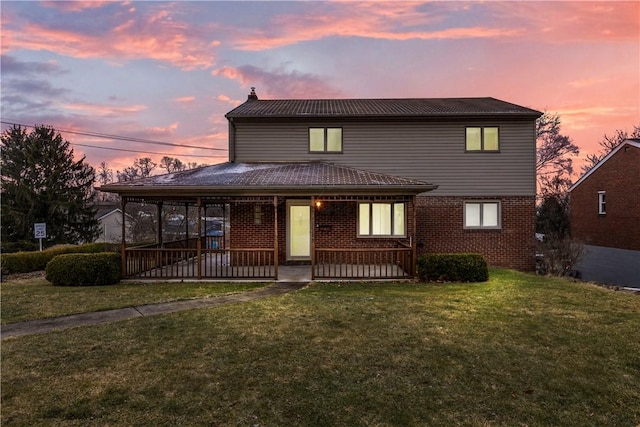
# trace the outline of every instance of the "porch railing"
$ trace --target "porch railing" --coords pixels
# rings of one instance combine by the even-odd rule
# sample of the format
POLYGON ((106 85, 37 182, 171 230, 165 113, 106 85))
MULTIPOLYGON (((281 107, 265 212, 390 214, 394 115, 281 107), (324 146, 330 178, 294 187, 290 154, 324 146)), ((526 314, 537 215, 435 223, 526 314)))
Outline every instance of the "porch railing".
POLYGON ((312 274, 312 278, 333 279, 379 279, 383 278, 393 279, 413 277, 413 254, 411 248, 399 248, 335 249, 316 249, 312 274))
POLYGON ((252 248, 248 249, 201 249, 199 253, 197 248, 167 248, 166 243, 164 248, 126 248, 125 253, 125 269, 124 276, 128 278, 161 279, 197 279, 201 278, 242 279, 271 279, 276 278, 275 254, 273 249, 252 248))

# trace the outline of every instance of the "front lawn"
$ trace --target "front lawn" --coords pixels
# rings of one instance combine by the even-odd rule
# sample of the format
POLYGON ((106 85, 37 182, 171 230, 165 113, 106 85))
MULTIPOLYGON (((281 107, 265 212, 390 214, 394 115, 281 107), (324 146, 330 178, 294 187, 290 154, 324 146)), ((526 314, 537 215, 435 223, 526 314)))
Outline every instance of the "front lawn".
POLYGON ((298 292, 242 304, 190 311, 4 340, 2 344, 2 425, 124 425, 305 426, 412 426, 435 425, 506 426, 570 425, 589 426, 634 426, 640 424, 640 296, 562 280, 545 278, 504 270, 492 270, 490 282, 479 284, 418 285, 390 283, 368 284, 315 284, 298 292))
POLYGON ((0 317, 2 323, 11 323, 42 318, 52 317, 140 305, 205 297, 248 291, 267 285, 254 283, 218 283, 212 282, 190 283, 124 283, 106 286, 80 286, 76 287, 54 286, 41 277, 13 280, 0 283, 1 308, 0 317))

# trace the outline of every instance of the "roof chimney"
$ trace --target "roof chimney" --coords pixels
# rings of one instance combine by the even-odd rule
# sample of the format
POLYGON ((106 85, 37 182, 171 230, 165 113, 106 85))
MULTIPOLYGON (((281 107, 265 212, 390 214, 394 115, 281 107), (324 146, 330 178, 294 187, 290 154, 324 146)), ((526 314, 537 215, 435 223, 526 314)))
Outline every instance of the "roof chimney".
POLYGON ((251 91, 248 97, 247 101, 251 101, 258 100, 258 96, 257 96, 255 91, 255 87, 251 87, 251 91))

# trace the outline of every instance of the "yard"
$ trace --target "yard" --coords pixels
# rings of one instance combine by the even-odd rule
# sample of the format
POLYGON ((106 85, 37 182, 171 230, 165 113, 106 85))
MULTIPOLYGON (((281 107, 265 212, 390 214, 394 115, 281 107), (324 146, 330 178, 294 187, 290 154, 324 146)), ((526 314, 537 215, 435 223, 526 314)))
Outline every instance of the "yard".
MULTIPOLYGON (((479 284, 316 284, 295 293, 238 305, 197 310, 26 337, 6 339, 2 343, 2 425, 221 425, 260 426, 483 425, 604 425, 637 426, 640 419, 640 296, 559 279, 543 278, 507 270, 492 270, 490 282, 479 284)), ((78 304, 97 290, 83 287, 72 299, 78 304)), ((13 297, 2 284, 2 313, 13 297)))

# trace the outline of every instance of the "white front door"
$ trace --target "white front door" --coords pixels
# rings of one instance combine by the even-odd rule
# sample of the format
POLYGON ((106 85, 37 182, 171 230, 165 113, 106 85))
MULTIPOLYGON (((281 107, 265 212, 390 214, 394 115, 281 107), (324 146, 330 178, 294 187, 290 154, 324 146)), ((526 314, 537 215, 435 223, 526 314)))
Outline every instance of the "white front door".
POLYGON ((301 200, 303 201, 287 201, 288 212, 287 229, 287 259, 292 260, 311 260, 311 218, 310 201, 301 200))

